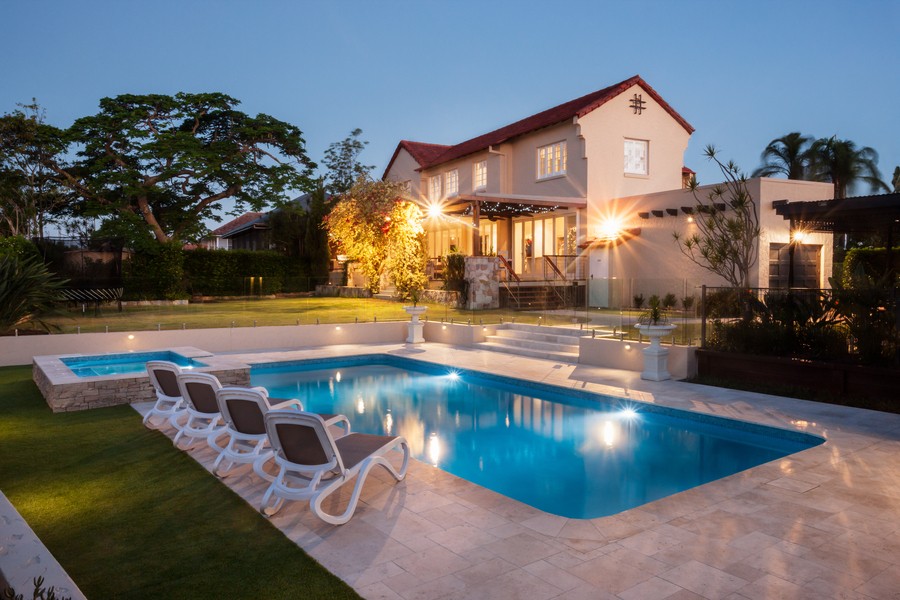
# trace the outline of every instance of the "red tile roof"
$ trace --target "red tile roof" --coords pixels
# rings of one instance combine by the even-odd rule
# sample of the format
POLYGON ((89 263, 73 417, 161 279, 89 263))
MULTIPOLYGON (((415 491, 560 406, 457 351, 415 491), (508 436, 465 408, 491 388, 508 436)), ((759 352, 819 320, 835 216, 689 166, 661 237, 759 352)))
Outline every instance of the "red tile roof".
POLYGON ((401 140, 384 171, 382 178, 386 176, 401 149, 405 149, 421 167, 428 163, 451 147, 446 145, 425 143, 406 140, 401 140))
POLYGON ((694 171, 689 168, 685 166, 683 166, 682 171, 683 174, 686 175, 696 174, 694 171))
POLYGON ((413 151, 408 145, 415 144, 421 158, 415 158, 423 168, 435 166, 486 149, 491 146, 503 143, 513 138, 590 113, 634 85, 638 85, 691 134, 695 129, 680 115, 651 87, 641 77, 636 75, 624 81, 559 105, 493 131, 449 147, 445 146, 443 151, 428 158, 430 153, 442 147, 438 145, 402 141, 395 152, 394 158, 401 147, 405 147, 412 155, 413 151), (427 150, 423 152, 422 147, 428 146, 427 150))
POLYGON ((240 227, 260 218, 267 213, 261 212, 248 212, 239 216, 214 230, 209 234, 212 236, 222 236, 240 227))

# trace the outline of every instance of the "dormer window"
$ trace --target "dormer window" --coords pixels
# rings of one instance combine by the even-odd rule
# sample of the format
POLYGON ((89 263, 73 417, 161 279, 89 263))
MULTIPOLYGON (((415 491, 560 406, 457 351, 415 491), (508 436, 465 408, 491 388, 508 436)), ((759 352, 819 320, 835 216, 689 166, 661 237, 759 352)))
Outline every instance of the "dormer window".
POLYGON ((538 175, 538 179, 554 177, 566 174, 567 154, 566 141, 561 141, 556 143, 541 147, 537 149, 538 175))

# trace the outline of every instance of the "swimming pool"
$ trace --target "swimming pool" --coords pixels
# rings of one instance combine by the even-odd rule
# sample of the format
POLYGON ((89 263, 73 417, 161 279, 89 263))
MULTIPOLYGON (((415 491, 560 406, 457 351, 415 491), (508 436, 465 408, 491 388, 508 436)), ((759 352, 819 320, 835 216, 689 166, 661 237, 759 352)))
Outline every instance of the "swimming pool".
POLYGON ((607 397, 583 391, 460 370, 387 355, 256 365, 251 368, 251 384, 267 386, 272 397, 300 398, 308 411, 346 413, 355 431, 406 436, 415 457, 458 476, 552 514, 574 518, 593 518, 614 514, 820 444, 822 438, 803 433, 607 397))
POLYGON ((77 377, 86 377, 136 373, 145 371, 147 361, 156 360, 170 361, 184 368, 204 367, 206 364, 171 351, 154 351, 148 352, 125 353, 71 357, 65 357, 60 359, 77 377))

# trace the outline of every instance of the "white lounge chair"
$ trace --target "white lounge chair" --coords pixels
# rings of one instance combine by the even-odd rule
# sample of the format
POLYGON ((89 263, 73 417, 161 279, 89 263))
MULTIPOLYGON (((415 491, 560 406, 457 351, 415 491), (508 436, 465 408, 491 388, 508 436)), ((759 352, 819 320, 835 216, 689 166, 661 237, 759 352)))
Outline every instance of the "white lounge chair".
MULTIPOLYGON (((284 400, 272 405, 265 388, 222 387, 216 394, 218 406, 225 424, 224 428, 208 438, 208 443, 218 454, 213 466, 213 473, 223 478, 235 464, 253 464, 254 471, 263 478, 270 482, 274 477, 265 472, 264 465, 273 455, 265 425, 265 415, 272 410, 292 409, 300 412, 304 407, 298 399, 284 400), (224 445, 219 445, 218 440, 224 435, 228 436, 224 445)), ((327 424, 342 427, 348 434, 350 430, 349 420, 342 415, 324 415, 327 424)))
POLYGON ((263 515, 271 516, 278 512, 286 500, 309 500, 312 512, 327 523, 338 525, 346 523, 353 516, 367 475, 377 465, 381 465, 399 482, 405 477, 410 455, 408 444, 404 437, 351 433, 335 440, 321 416, 312 413, 277 410, 266 414, 266 428, 275 453, 274 461, 280 469, 264 495, 260 508, 263 515), (341 515, 328 514, 322 507, 323 500, 353 478, 357 477, 348 506, 341 515), (402 454, 402 464, 398 472, 386 457, 392 450, 402 454))
POLYGON ((223 387, 216 376, 211 374, 192 372, 183 372, 177 376, 177 381, 183 400, 184 410, 173 414, 170 418, 170 422, 178 431, 173 440, 174 445, 182 449, 188 449, 195 439, 206 439, 222 430, 224 425, 216 397, 216 392, 223 387), (180 446, 179 442, 184 439, 188 439, 191 443, 186 446, 180 446))
POLYGON ((143 423, 148 427, 153 425, 152 418, 161 417, 164 422, 183 409, 183 399, 177 381, 177 377, 181 372, 180 366, 168 361, 147 361, 146 366, 150 381, 156 393, 157 399, 155 404, 143 418, 143 423))

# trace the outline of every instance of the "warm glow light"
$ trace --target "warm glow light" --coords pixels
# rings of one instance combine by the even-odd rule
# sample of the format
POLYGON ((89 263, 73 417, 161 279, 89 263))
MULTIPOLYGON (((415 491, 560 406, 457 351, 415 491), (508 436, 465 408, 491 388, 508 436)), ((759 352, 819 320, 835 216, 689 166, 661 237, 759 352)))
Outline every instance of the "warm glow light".
POLYGON ((687 223, 692 223, 694 222, 694 218, 692 216, 688 216, 687 219, 687 223))
POLYGON ((605 445, 609 448, 613 447, 617 443, 618 433, 616 425, 611 421, 604 421, 602 429, 602 438, 605 445))
POLYGON ((625 349, 626 351, 630 351, 631 349, 631 345, 629 344, 625 344, 625 349))
POLYGON ((791 239, 793 243, 803 244, 807 239, 808 235, 806 231, 802 230, 795 230, 791 232, 791 239))
POLYGON ((128 337, 129 340, 133 340, 134 339, 134 335, 133 334, 129 334, 128 337))
POLYGON ((336 326, 335 329, 335 330, 340 331, 341 329, 341 327, 340 326, 336 326))
POLYGON ((365 413, 365 403, 362 397, 359 397, 357 401, 356 408, 357 413, 361 415, 365 413))
POLYGON ((429 459, 433 466, 437 467, 441 453, 441 443, 436 433, 432 433, 429 438, 427 451, 429 459))
POLYGON ((442 207, 438 204, 434 203, 427 206, 427 213, 428 217, 435 218, 442 216, 442 207))
POLYGON ((384 429, 386 435, 391 435, 393 427, 393 419, 392 415, 390 411, 388 411, 384 419, 384 429))
POLYGON ((447 328, 446 324, 445 326, 444 324, 442 327, 443 330, 446 330, 447 328))
POLYGON ((600 223, 598 231, 598 237, 603 240, 612 241, 618 239, 622 234, 624 230, 622 220, 614 217, 608 217, 600 223))

